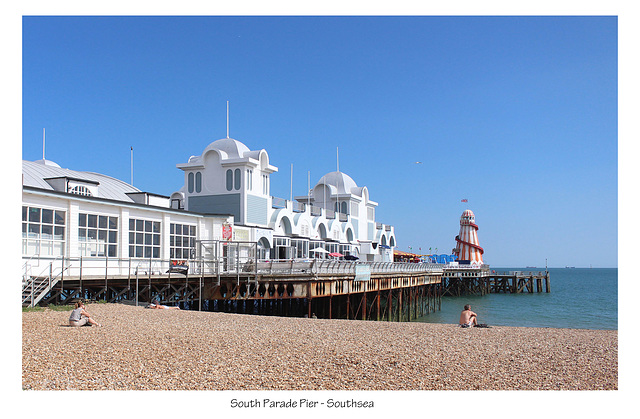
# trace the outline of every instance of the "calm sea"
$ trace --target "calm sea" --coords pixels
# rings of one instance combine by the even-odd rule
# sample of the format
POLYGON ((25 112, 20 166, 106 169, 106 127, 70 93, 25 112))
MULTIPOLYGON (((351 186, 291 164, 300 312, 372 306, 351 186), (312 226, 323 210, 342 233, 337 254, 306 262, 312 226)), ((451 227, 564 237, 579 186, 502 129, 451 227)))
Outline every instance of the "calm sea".
MULTIPOLYGON (((489 325, 535 327, 570 328, 618 330, 618 268, 549 268, 551 293, 493 294, 483 296, 443 297, 441 310, 415 320, 432 323, 458 324, 460 312, 465 304, 470 304, 472 310, 478 314, 478 321, 489 325)), ((513 271, 542 271, 545 269, 517 268, 492 268, 498 272, 513 271)))

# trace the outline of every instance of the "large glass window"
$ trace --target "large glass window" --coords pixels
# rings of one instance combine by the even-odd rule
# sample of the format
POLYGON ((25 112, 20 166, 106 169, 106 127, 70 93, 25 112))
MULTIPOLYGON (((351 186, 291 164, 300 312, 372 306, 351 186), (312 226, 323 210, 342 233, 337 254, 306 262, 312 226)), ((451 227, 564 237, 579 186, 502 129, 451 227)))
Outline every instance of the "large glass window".
POLYGON ((160 230, 161 232, 160 222, 140 219, 129 219, 129 256, 139 258, 160 258, 160 230))
POLYGON ((115 257, 119 254, 117 253, 118 237, 118 217, 84 213, 80 213, 78 220, 78 236, 79 252, 81 256, 115 257))
POLYGON ((309 240, 291 239, 291 246, 293 249, 294 254, 294 258, 307 258, 309 254, 309 240))
POLYGON ((290 259, 292 256, 292 250, 290 246, 290 238, 278 237, 280 238, 274 238, 274 245, 276 254, 273 256, 277 259, 290 259))
POLYGON ((195 259, 196 225, 193 225, 170 223, 170 259, 195 259))
POLYGON ((35 207, 22 206, 22 254, 27 255, 54 256, 59 256, 64 255, 66 215, 66 211, 47 209, 35 207))

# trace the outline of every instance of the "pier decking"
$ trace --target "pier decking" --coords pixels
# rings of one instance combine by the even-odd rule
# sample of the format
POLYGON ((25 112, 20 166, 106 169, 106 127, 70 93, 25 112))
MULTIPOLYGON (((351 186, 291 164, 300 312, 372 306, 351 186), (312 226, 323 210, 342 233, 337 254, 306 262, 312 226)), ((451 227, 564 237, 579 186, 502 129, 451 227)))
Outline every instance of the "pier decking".
POLYGON ((88 268, 87 260, 52 260, 46 275, 23 278, 23 305, 46 304, 54 303, 63 304, 83 299, 144 305, 155 298, 168 305, 180 304, 184 308, 254 314, 373 320, 408 321, 440 308, 441 298, 442 265, 406 263, 370 263, 326 260, 282 261, 262 261, 255 263, 248 260, 241 264, 223 260, 218 263, 203 260, 191 261, 188 270, 169 261, 127 260, 105 260, 88 268))
POLYGON ((527 292, 532 293, 550 292, 550 277, 548 271, 521 271, 499 272, 494 271, 485 266, 480 268, 466 267, 447 267, 443 269, 443 296, 482 295, 492 293, 508 293, 515 294, 527 292))
POLYGON ((244 261, 228 258, 192 260, 183 265, 171 260, 96 258, 58 258, 39 262, 40 274, 33 275, 33 269, 24 271, 22 306, 71 303, 80 299, 145 305, 155 298, 167 305, 178 305, 187 309, 268 315, 398 321, 409 321, 440 309, 442 296, 483 295, 491 293, 550 293, 550 280, 548 271, 533 272, 525 271, 495 272, 486 265, 479 267, 416 263, 373 263, 315 259, 305 260, 244 261))

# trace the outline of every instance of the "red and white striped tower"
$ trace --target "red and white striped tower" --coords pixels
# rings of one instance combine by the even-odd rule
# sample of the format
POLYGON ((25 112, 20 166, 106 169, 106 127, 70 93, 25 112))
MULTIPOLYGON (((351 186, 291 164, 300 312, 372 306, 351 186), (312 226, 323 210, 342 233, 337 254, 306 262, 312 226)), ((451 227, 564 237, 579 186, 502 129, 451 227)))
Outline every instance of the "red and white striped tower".
POLYGON ((456 248, 452 251, 457 257, 458 260, 468 260, 472 264, 482 264, 484 250, 479 245, 477 233, 478 227, 475 223, 475 217, 473 212, 467 209, 463 213, 460 219, 460 231, 458 236, 456 236, 456 248))

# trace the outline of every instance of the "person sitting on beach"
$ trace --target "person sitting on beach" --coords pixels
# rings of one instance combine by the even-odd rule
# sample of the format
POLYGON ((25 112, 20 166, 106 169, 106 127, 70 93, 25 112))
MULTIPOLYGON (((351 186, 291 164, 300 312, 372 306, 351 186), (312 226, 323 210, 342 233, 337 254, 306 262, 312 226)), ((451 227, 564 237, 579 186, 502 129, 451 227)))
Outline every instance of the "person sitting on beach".
POLYGON ((93 320, 90 315, 85 309, 84 302, 81 300, 75 304, 75 309, 71 313, 69 320, 69 326, 78 327, 87 325, 91 325, 100 327, 101 325, 93 320))
POLYGON ((165 305, 161 305, 157 299, 154 299, 149 305, 147 308, 156 309, 165 309, 180 310, 179 306, 171 307, 165 305))
POLYGON ((470 310, 470 304, 465 305, 460 317, 459 323, 460 327, 471 327, 477 325, 477 314, 470 310))

